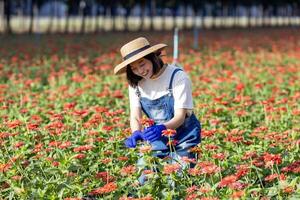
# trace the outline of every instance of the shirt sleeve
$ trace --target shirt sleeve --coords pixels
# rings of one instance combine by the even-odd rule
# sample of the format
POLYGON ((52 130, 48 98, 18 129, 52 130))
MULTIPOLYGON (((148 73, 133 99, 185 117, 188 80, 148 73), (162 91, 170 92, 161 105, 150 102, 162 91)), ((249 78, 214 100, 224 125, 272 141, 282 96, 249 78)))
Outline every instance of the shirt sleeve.
POLYGON ((188 76, 185 72, 177 72, 173 80, 173 87, 174 105, 174 109, 182 108, 189 109, 193 109, 193 105, 192 88, 191 82, 188 76))
POLYGON ((139 97, 137 96, 135 88, 134 88, 130 86, 129 87, 129 94, 130 108, 139 107, 141 107, 139 99, 139 97))

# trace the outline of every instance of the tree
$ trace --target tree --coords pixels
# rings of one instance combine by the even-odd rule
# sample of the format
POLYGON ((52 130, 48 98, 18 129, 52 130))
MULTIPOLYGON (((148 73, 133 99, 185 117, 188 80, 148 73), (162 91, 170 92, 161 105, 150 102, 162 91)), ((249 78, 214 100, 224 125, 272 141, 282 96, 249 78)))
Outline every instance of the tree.
POLYGON ((144 29, 144 25, 146 13, 146 7, 147 1, 145 0, 140 0, 141 8, 141 14, 140 18, 141 22, 139 28, 140 31, 144 29))
POLYGON ((99 6, 103 6, 100 4, 102 4, 102 0, 96 0, 97 9, 96 13, 95 28, 94 32, 96 33, 101 31, 100 20, 100 14, 104 14, 101 12, 100 13, 99 6))
POLYGON ((150 30, 153 30, 154 28, 154 17, 156 14, 156 0, 151 0, 150 3, 150 30))
POLYGON ((5 17, 6 27, 5 31, 9 34, 13 33, 12 32, 10 21, 11 17, 11 0, 4 0, 4 13, 5 17))
POLYGON ((70 16, 73 14, 78 14, 79 6, 79 4, 80 0, 66 0, 67 9, 66 18, 66 22, 64 30, 65 33, 68 33, 69 32, 70 24, 70 16))
POLYGON ((126 11, 125 16, 125 20, 124 31, 128 31, 130 29, 128 28, 129 22, 129 17, 131 13, 131 11, 135 3, 134 0, 121 0, 120 3, 125 9, 126 11))
MULTIPOLYGON (((168 0, 170 1, 166 1, 165 7, 171 10, 172 14, 172 23, 173 23, 172 25, 173 27, 177 27, 176 19, 177 15, 177 11, 180 1, 178 0, 168 0)), ((166 24, 166 20, 165 18, 165 22, 166 24)))
POLYGON ((30 14, 30 23, 28 32, 31 33, 33 32, 34 17, 36 13, 37 15, 38 11, 45 1, 46 0, 33 0, 31 1, 30 14))

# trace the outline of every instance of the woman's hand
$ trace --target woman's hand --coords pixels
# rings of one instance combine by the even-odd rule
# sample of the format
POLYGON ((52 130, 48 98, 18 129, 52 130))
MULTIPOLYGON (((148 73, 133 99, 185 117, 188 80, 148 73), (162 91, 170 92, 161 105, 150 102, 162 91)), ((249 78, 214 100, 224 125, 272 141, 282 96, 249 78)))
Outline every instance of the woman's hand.
POLYGON ((164 130, 166 130, 166 126, 162 124, 158 125, 154 125, 148 128, 143 132, 142 136, 144 140, 148 140, 148 141, 152 142, 159 139, 161 137, 163 129, 164 130))
POLYGON ((137 130, 133 132, 132 135, 125 140, 125 146, 128 148, 135 148, 137 144, 137 141, 142 140, 143 140, 142 133, 140 130, 137 130))

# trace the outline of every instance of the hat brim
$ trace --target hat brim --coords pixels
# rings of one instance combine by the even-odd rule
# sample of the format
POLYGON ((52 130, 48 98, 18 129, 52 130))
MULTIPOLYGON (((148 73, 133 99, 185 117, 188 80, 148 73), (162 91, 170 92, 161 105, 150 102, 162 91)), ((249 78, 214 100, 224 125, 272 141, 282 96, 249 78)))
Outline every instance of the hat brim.
POLYGON ((126 67, 131 63, 151 53, 155 52, 164 48, 168 46, 165 44, 157 44, 133 56, 119 64, 114 68, 114 74, 116 75, 121 74, 125 72, 126 72, 126 67))

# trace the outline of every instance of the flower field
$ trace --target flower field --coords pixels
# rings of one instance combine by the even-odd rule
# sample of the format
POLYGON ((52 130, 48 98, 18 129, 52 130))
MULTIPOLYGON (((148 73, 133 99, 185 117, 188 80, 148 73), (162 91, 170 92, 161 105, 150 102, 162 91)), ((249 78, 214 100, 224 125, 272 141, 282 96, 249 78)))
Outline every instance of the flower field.
POLYGON ((130 135, 129 120, 129 104, 126 77, 113 75, 113 67, 122 60, 118 52, 121 45, 134 38, 143 35, 154 43, 162 42, 170 45, 163 59, 167 62, 172 62, 172 33, 104 33, 100 35, 38 35, 0 36, 0 187, 0 199, 63 199, 67 200, 84 199, 190 199, 212 200, 219 199, 295 199, 300 199, 300 33, 296 28, 284 29, 258 29, 252 32, 245 30, 200 31, 200 48, 196 50, 192 49, 193 38, 191 33, 185 32, 180 34, 180 63, 189 75, 193 85, 194 110, 202 125, 202 143, 191 150, 197 153, 197 160, 183 158, 184 162, 195 165, 195 168, 183 168, 177 163, 170 164, 168 158, 162 159, 151 157, 151 150, 146 143, 134 149, 125 149, 124 138, 130 135), (141 153, 150 167, 142 170, 136 164, 141 153), (147 184, 140 186, 137 181, 142 172, 146 173, 148 178, 147 184))

